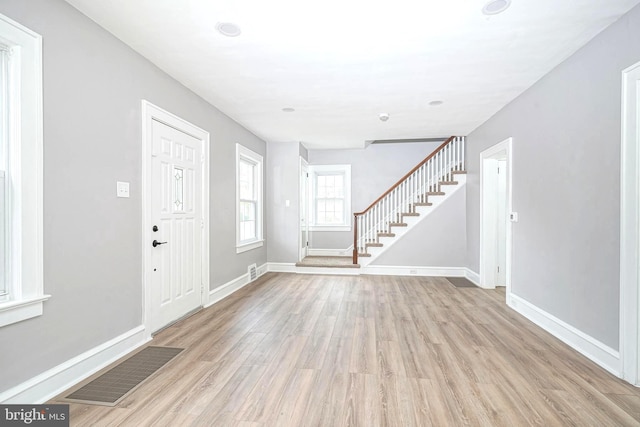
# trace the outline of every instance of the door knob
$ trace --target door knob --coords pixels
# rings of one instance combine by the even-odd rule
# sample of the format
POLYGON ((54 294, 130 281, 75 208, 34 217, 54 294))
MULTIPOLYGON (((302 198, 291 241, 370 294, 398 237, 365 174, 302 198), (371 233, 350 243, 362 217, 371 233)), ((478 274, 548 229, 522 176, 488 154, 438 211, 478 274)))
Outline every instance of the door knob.
POLYGON ((155 247, 156 247, 160 245, 168 243, 166 242, 159 242, 156 240, 155 239, 152 243, 152 246, 155 247))

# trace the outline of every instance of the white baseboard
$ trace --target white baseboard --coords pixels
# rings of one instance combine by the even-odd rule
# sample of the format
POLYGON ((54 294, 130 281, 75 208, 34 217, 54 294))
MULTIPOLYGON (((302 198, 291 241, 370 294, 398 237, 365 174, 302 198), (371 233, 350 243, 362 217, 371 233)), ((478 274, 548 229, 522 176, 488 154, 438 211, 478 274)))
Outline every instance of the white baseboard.
POLYGON ((468 268, 464 268, 464 277, 466 278, 477 286, 480 287, 480 275, 472 270, 468 268))
POLYGON ((421 276, 428 277, 466 277, 466 269, 462 267, 434 267, 400 266, 389 266, 369 265, 359 268, 334 268, 312 267, 298 267, 293 263, 274 263, 270 262, 268 265, 268 271, 273 272, 281 272, 303 274, 351 275, 358 275, 362 274, 375 275, 421 276))
POLYGON ((278 263, 270 262, 268 263, 267 264, 267 270, 270 272, 281 272, 296 273, 297 268, 294 263, 278 263))
POLYGON ((312 248, 308 248, 307 253, 308 251, 308 256, 352 256, 353 252, 353 244, 351 247, 344 249, 328 249, 312 248))
POLYGON ((609 347, 601 342, 557 318, 518 296, 511 294, 507 298, 507 303, 511 308, 568 345, 614 375, 620 377, 621 367, 621 361, 619 352, 609 347))
POLYGON ((362 274, 359 268, 350 268, 346 267, 344 268, 334 267, 330 268, 320 267, 296 267, 296 274, 306 274, 329 275, 358 275, 362 274))
POLYGON ((361 269, 355 268, 337 268, 315 267, 298 267, 293 263, 268 263, 268 272, 279 272, 301 274, 339 275, 361 275, 361 269))
MULTIPOLYGON (((249 273, 248 272, 214 289, 209 291, 209 298, 208 303, 203 307, 205 308, 209 307, 230 295, 242 288, 251 282, 249 273)), ((264 274, 268 271, 268 264, 266 263, 256 268, 257 275, 256 279, 264 274)))
POLYGON ((465 277, 465 269, 461 267, 427 267, 405 266, 392 266, 372 265, 370 264, 360 269, 362 270, 361 274, 382 275, 413 276, 436 277, 465 277))
POLYGON ((149 341, 145 337, 145 326, 139 326, 67 361, 0 394, 0 402, 4 404, 39 404, 43 403, 90 376, 149 341))

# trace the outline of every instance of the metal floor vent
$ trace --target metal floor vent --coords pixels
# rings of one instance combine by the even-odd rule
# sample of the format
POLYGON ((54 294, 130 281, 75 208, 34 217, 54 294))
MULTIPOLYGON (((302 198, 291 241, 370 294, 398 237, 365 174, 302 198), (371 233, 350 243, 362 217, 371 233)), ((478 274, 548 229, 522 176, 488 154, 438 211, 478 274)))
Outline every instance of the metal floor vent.
POLYGON ((149 346, 127 359, 90 382, 67 396, 62 400, 71 402, 100 405, 114 406, 167 363, 185 349, 180 348, 149 346))
POLYGON ((252 264, 248 267, 248 271, 250 276, 249 280, 250 282, 256 279, 257 277, 257 268, 256 264, 252 264))

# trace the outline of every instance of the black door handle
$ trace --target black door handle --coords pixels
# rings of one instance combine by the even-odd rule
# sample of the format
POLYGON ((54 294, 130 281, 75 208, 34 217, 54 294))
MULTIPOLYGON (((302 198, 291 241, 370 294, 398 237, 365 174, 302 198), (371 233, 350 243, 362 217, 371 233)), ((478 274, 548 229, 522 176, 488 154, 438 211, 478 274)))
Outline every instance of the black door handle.
POLYGON ((156 247, 163 244, 165 244, 168 242, 159 242, 156 240, 155 239, 152 243, 153 247, 156 247))

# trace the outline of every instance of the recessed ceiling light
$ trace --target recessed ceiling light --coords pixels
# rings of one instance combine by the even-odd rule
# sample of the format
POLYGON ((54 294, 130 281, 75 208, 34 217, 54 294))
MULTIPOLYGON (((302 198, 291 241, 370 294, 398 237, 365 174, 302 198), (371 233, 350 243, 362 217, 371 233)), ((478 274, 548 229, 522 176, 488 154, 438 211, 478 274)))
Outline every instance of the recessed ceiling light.
POLYGON ((295 112, 295 109, 290 107, 286 107, 281 109, 283 110, 281 111, 289 113, 294 112, 295 112))
POLYGON ((485 4, 485 5, 482 9, 482 13, 486 15, 495 15, 500 13, 506 10, 511 4, 511 0, 492 0, 485 4))
POLYGON ((443 104, 444 102, 440 100, 436 100, 429 102, 429 105, 432 106, 438 106, 443 104))
POLYGON ((233 23, 227 22, 218 22, 215 27, 218 32, 225 36, 230 37, 236 37, 241 34, 241 30, 239 26, 233 23))
POLYGON ((389 120, 389 114, 387 113, 380 113, 379 115, 379 119, 384 122, 387 122, 385 121, 389 120))

